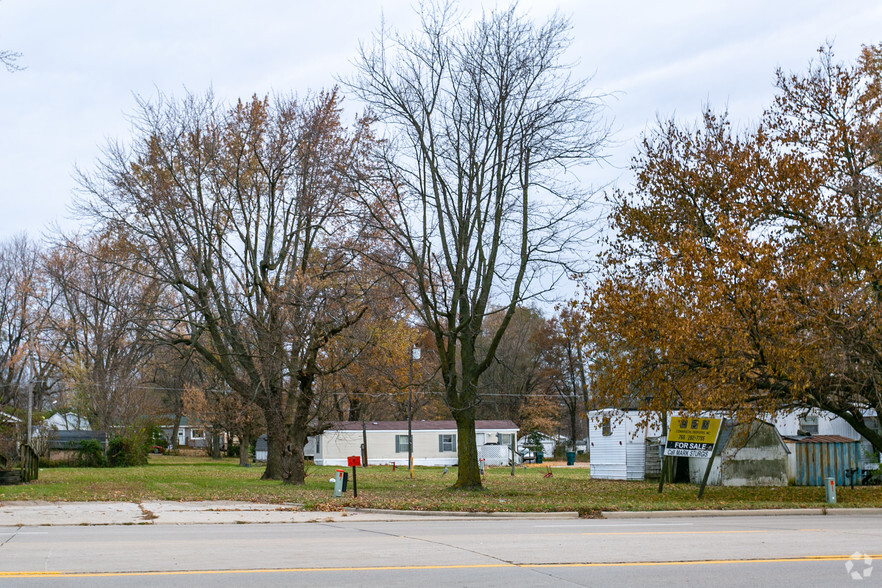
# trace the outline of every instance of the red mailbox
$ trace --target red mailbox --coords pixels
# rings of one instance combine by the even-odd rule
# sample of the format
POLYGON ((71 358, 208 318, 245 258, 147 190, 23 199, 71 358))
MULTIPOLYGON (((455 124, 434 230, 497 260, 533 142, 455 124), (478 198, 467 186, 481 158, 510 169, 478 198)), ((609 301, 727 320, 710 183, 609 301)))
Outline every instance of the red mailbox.
POLYGON ((348 456, 347 461, 348 459, 348 466, 352 467, 361 466, 361 460, 360 456, 348 456))

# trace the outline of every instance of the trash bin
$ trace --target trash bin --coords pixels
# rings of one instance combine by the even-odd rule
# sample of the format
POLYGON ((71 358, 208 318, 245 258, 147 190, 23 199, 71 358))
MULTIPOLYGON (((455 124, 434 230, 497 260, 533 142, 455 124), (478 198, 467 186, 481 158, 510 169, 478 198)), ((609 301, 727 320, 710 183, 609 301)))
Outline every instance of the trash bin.
POLYGON ((566 461, 568 466, 573 466, 575 462, 575 458, 576 454, 572 451, 568 451, 567 453, 566 451, 566 461))
POLYGON ((543 463, 543 454, 540 450, 535 453, 536 459, 536 463, 539 464, 543 463))

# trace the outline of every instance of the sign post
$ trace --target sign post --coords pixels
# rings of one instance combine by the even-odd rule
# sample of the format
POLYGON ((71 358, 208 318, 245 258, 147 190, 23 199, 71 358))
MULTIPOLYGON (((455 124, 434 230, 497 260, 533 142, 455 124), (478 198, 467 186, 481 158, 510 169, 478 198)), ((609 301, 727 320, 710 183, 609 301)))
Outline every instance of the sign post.
POLYGON ((664 453, 665 456, 707 458, 708 464, 700 488, 698 498, 702 497, 713 462, 717 442, 721 427, 722 419, 718 418, 696 417, 671 417, 664 453))
POLYGON ((664 456, 711 458, 721 427, 721 419, 717 418, 695 417, 671 417, 669 429, 664 452, 664 456))

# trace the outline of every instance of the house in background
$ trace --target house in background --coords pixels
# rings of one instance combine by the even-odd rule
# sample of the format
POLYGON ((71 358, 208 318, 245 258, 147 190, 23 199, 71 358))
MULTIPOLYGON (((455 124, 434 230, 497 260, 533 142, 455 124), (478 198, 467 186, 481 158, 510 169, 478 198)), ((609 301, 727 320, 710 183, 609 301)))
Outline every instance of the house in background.
MULTIPOLYGON (((176 446, 181 447, 200 448, 205 447, 207 442, 205 429, 199 423, 191 423, 186 417, 182 417, 178 429, 177 441, 176 446)), ((171 437, 173 433, 173 425, 164 425, 160 427, 163 434, 171 445, 171 437)))
MULTIPOLYGON (((262 434, 257 440, 255 446, 255 454, 254 461, 259 462, 266 462, 268 449, 267 438, 266 434, 262 434)), ((314 459, 317 447, 320 442, 320 436, 308 436, 306 444, 304 448, 304 456, 309 459, 314 459)))
POLYGON ((551 459, 555 449, 560 441, 545 433, 537 432, 526 435, 517 441, 517 449, 520 454, 528 456, 532 459, 535 459, 535 451, 537 450, 543 453, 544 459, 551 459), (538 442, 538 448, 535 446, 538 442))
POLYGON ((41 448, 45 454, 50 460, 59 461, 66 461, 75 459, 84 441, 94 441, 98 443, 103 451, 107 449, 107 435, 105 431, 79 430, 66 430, 62 429, 58 430, 53 429, 49 433, 48 438, 45 442, 45 447, 41 448))
POLYGON ((89 421, 84 417, 72 412, 63 413, 57 412, 44 421, 43 425, 49 429, 59 431, 90 431, 91 427, 89 421))
MULTIPOLYGON (((363 426, 363 422, 333 422, 316 440, 314 460, 317 465, 346 465, 348 456, 360 456, 365 437, 367 438, 367 452, 368 464, 407 466, 408 455, 407 421, 367 421, 363 426)), ((457 464, 457 430, 455 420, 441 421, 412 421, 414 465, 427 466, 448 466, 457 464)), ((480 459, 484 459, 484 465, 507 465, 512 458, 512 446, 520 429, 510 420, 476 421, 476 438, 480 459)))

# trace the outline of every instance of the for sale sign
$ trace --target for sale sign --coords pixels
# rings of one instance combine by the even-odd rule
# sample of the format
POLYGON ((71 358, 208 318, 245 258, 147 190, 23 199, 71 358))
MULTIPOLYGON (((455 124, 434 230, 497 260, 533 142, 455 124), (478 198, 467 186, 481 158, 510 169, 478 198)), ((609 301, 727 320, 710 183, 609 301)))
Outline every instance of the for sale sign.
POLYGON ((669 456, 689 457, 710 458, 721 427, 721 419, 717 418, 693 417, 671 417, 664 455, 669 456))

